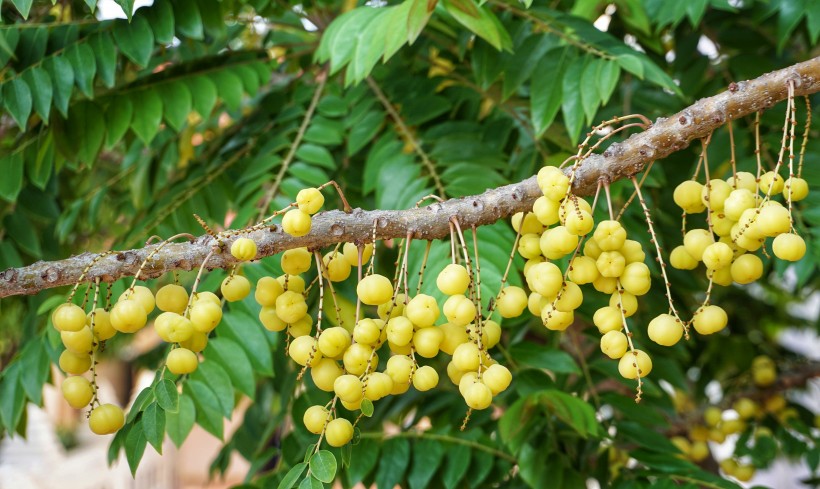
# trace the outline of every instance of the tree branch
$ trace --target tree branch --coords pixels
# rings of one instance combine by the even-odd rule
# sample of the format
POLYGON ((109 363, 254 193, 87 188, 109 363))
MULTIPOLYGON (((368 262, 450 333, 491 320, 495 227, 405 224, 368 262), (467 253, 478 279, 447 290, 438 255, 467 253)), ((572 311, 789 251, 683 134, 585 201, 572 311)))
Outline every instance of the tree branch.
MULTIPOLYGON (((788 97, 788 82, 794 82, 796 95, 806 95, 820 91, 820 57, 748 81, 732 83, 725 92, 699 101, 669 118, 658 119, 653 127, 622 142, 612 144, 603 154, 590 156, 578 167, 573 191, 578 195, 593 194, 600 181, 611 182, 636 175, 648 163, 685 148, 694 140, 705 137, 726 122, 770 107, 788 97)), ((259 245, 258 259, 297 247, 319 248, 342 242, 362 243, 371 240, 375 226, 377 239, 401 238, 410 233, 416 239, 437 239, 450 235, 449 220, 456 215, 463 228, 490 224, 520 211, 529 210, 540 193, 535 176, 521 182, 489 190, 479 195, 449 200, 418 209, 365 211, 358 208, 349 214, 336 210, 321 213, 313 217, 313 228, 307 236, 296 238, 286 234, 277 226, 248 234, 259 245)), ((45 289, 76 283, 89 266, 85 280, 101 279, 108 282, 136 274, 141 263, 158 245, 151 246, 119 252, 100 258, 94 253, 84 253, 64 260, 36 263, 26 267, 8 269, 0 274, 0 298, 14 295, 33 294, 45 289)), ((190 270, 199 265, 216 244, 212 237, 204 235, 189 243, 168 244, 153 256, 141 274, 141 279, 157 277, 173 270, 190 270)), ((236 263, 229 252, 217 252, 208 262, 208 268, 228 268, 236 263)), ((229 245, 234 237, 224 240, 229 245)))

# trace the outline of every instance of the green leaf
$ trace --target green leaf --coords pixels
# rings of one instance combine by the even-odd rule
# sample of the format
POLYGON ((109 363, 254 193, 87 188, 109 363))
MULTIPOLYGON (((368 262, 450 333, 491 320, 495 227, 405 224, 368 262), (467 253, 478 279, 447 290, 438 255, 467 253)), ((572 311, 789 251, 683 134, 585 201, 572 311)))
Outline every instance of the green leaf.
POLYGON ((407 42, 412 45, 420 34, 428 22, 437 3, 437 0, 405 0, 404 4, 409 4, 406 25, 407 23, 407 42))
POLYGON ((186 122, 192 106, 192 97, 190 92, 184 83, 180 82, 174 82, 161 85, 158 91, 162 99, 164 111, 164 117, 170 127, 179 133, 186 122))
POLYGON ((70 62, 62 56, 57 56, 45 61, 45 65, 53 83, 53 97, 54 105, 65 119, 68 113, 68 108, 74 84, 74 73, 70 62))
POLYGON ((532 75, 530 101, 533 126, 537 137, 540 137, 553 122, 561 106, 562 94, 562 80, 559 75, 564 72, 572 59, 571 52, 567 47, 563 49, 549 51, 538 63, 532 75))
POLYGON ((336 169, 336 164, 332 155, 328 149, 322 146, 311 144, 302 144, 295 153, 295 155, 299 160, 318 165, 331 170, 336 169))
POLYGON ((105 124, 103 112, 96 103, 88 101, 82 101, 73 106, 67 122, 67 134, 79 160, 92 166, 105 138, 105 124))
POLYGON ((567 132, 572 142, 577 142, 579 138, 584 121, 584 112, 582 104, 580 82, 583 71, 586 64, 586 58, 576 58, 570 64, 563 76, 562 87, 562 113, 567 132))
POLYGON ((218 95, 216 85, 207 76, 199 76, 186 80, 192 97, 192 108, 203 118, 209 117, 216 103, 218 95))
POLYGON ((155 402, 152 402, 144 411, 141 420, 142 426, 146 440, 155 448, 158 453, 162 454, 162 443, 165 435, 166 415, 164 410, 155 402))
POLYGON ((96 8, 96 0, 84 0, 84 1, 91 11, 94 12, 96 8))
POLYGON ((133 105, 130 98, 126 97, 116 97, 111 102, 106 109, 106 118, 107 128, 106 147, 112 147, 121 140, 131 125, 133 112, 133 105))
POLYGON ((230 110, 238 110, 241 105, 243 89, 242 83, 240 77, 229 71, 225 70, 211 74, 210 78, 214 83, 217 89, 219 96, 230 110))
POLYGON ((154 387, 154 393, 157 403, 163 410, 171 412, 177 412, 180 408, 179 394, 175 383, 168 379, 161 379, 154 387))
POLYGON ((572 357, 567 353, 561 350, 550 349, 544 345, 540 345, 529 342, 521 342, 510 347, 510 354, 522 365, 534 368, 545 369, 560 373, 580 374, 581 371, 572 357))
POLYGON ((256 71, 248 65, 238 65, 232 69, 232 72, 237 75, 240 79, 245 92, 252 96, 258 92, 259 88, 259 80, 256 71))
POLYGON ((337 462, 335 456, 329 450, 320 450, 311 457, 309 464, 311 474, 321 482, 330 483, 335 479, 337 468, 337 462))
POLYGON ((200 40, 204 39, 204 32, 201 14, 199 8, 194 0, 178 0, 173 2, 174 18, 176 22, 176 31, 183 36, 196 40, 200 40))
POLYGON ((224 431, 222 411, 220 401, 208 385, 196 380, 188 380, 185 385, 186 390, 192 398, 196 407, 196 415, 197 423, 220 440, 224 437, 224 431))
POLYGON ((410 462, 410 444, 407 439, 401 438, 391 438, 384 443, 382 449, 382 453, 375 479, 376 487, 382 488, 387 487, 392 488, 401 481, 410 462))
POLYGON ((635 55, 627 54, 622 54, 624 55, 619 55, 616 59, 621 68, 622 68, 637 76, 639 79, 643 79, 644 75, 644 65, 639 57, 635 55))
POLYGON ((64 56, 71 62, 74 72, 74 81, 77 86, 87 97, 92 98, 94 93, 93 86, 94 77, 96 73, 96 61, 93 49, 86 43, 76 43, 67 49, 64 56))
POLYGON ((253 367, 247 355, 239 345, 231 339, 223 337, 217 337, 209 341, 205 353, 205 358, 212 359, 222 365, 225 369, 235 387, 252 399, 255 397, 256 384, 254 378, 253 367))
POLYGON ((126 423, 124 427, 117 431, 112 440, 108 448, 107 457, 108 466, 110 467, 117 458, 125 443, 126 438, 133 426, 133 425, 126 423))
POLYGON ((290 469, 286 474, 277 487, 277 489, 291 489, 295 485, 297 481, 301 476, 307 466, 307 464, 303 462, 297 464, 290 469))
POLYGON ((114 21, 113 37, 123 54, 136 64, 142 67, 147 66, 154 48, 154 35, 148 22, 143 16, 136 16, 130 24, 122 19, 114 21))
POLYGON ((15 77, 4 84, 2 93, 4 102, 7 109, 21 130, 25 131, 27 127, 27 121, 32 109, 33 100, 30 88, 26 82, 20 77, 15 77))
POLYGON ((346 86, 360 82, 369 75, 373 68, 384 53, 384 45, 381 41, 385 38, 390 25, 385 21, 390 11, 384 8, 379 8, 369 23, 356 33, 354 38, 350 40, 355 46, 346 74, 345 82, 346 86))
POLYGON ((323 489, 322 483, 317 479, 311 476, 302 481, 299 486, 299 489, 323 489))
POLYGON ((372 417, 374 412, 374 408, 373 404, 371 400, 365 398, 362 400, 360 409, 363 415, 367 417, 372 417))
POLYGON ((157 133, 162 119, 163 111, 162 99, 155 90, 147 89, 132 94, 130 98, 134 107, 131 124, 131 127, 135 134, 147 145, 151 142, 157 133))
POLYGON ((101 32, 90 36, 89 42, 94 54, 96 62, 97 74, 107 88, 113 88, 116 82, 117 56, 117 52, 111 34, 107 32, 101 32))
POLYGON ((51 79, 46 70, 40 67, 34 67, 25 71, 23 76, 28 86, 32 88, 33 107, 42 120, 47 124, 50 113, 53 92, 51 79))
POLYGON ((122 9, 126 16, 129 22, 131 22, 134 9, 134 0, 114 0, 122 9))
POLYGON ((13 5, 15 6, 23 18, 27 20, 31 7, 33 3, 33 0, 12 0, 13 5))
POLYGON ((365 6, 354 9, 337 18, 334 23, 339 22, 339 27, 333 31, 334 36, 328 36, 331 74, 334 74, 350 62, 354 54, 358 42, 377 42, 377 40, 369 40, 362 38, 362 34, 375 18, 382 15, 384 10, 365 6))
POLYGON ((448 448, 447 457, 447 462, 443 469, 442 480, 446 489, 453 489, 458 486, 458 482, 466 475, 471 459, 471 450, 467 446, 458 444, 448 448))
POLYGON ((179 408, 177 412, 170 411, 166 412, 166 430, 170 438, 177 447, 180 447, 194 426, 197 414, 194 401, 189 396, 179 396, 179 408))
POLYGON ((175 32, 175 20, 173 8, 170 1, 156 1, 147 9, 143 9, 139 12, 145 11, 145 16, 151 26, 154 36, 156 42, 162 44, 172 44, 175 32))
POLYGON ((443 444, 437 441, 421 439, 414 442, 413 457, 413 465, 407 476, 410 489, 423 489, 429 486, 430 482, 441 463, 445 452, 445 448, 443 444))
POLYGON ((355 445, 353 448, 354 453, 347 471, 346 472, 348 484, 352 486, 366 478, 374 468, 379 458, 380 450, 380 446, 375 440, 368 438, 362 438, 359 444, 355 445))
POLYGON ((218 400, 221 407, 221 411, 223 416, 230 419, 234 408, 234 393, 232 384, 230 378, 225 370, 216 362, 206 359, 200 363, 196 371, 189 378, 200 381, 210 387, 218 400))
POLYGON ((140 421, 137 421, 129 431, 125 441, 125 452, 127 461, 133 477, 135 476, 139 463, 143 456, 147 443, 146 437, 140 421))
POLYGON ((35 404, 40 405, 43 399, 43 387, 49 378, 50 370, 50 359, 43 343, 42 337, 38 337, 27 343, 20 355, 21 371, 19 380, 27 397, 35 404))
POLYGON ((5 369, 4 374, 0 380, 0 419, 6 427, 6 431, 13 432, 16 428, 22 417, 26 399, 24 393, 24 389, 19 385, 20 369, 20 362, 15 362, 5 369))
POLYGON ((138 414, 144 410, 144 408, 154 400, 154 391, 149 388, 144 388, 140 392, 134 400, 131 407, 128 411, 126 418, 126 423, 130 423, 136 419, 138 414))
POLYGON ((49 181, 54 168, 55 150, 53 132, 49 132, 41 141, 37 150, 37 154, 35 158, 26 158, 26 171, 29 180, 33 185, 41 190, 44 190, 49 181))
POLYGON ((483 39, 500 51, 504 49, 511 49, 509 37, 501 24, 490 10, 482 8, 476 6, 473 0, 442 0, 442 4, 447 12, 451 14, 458 22, 483 39))
POLYGON ((620 67, 615 61, 606 61, 601 68, 599 75, 598 87, 602 105, 606 105, 617 87, 620 76, 620 67))
POLYGON ((357 124, 351 128, 347 141, 347 151, 349 156, 353 156, 370 142, 378 133, 381 129, 385 121, 385 116, 383 112, 374 110, 370 112, 357 124))
POLYGON ((229 337, 243 348, 254 369, 262 375, 273 376, 273 360, 272 353, 263 328, 257 319, 243 313, 230 312, 223 317, 223 321, 219 329, 219 337, 229 337))
POLYGON ((596 418, 594 409, 591 405, 577 397, 571 395, 554 389, 551 389, 542 391, 530 398, 544 406, 558 418, 569 425, 583 437, 585 438, 599 433, 600 427, 596 418))
POLYGON ((591 124, 596 113, 600 102, 600 94, 598 86, 602 67, 606 62, 599 58, 590 58, 583 70, 580 86, 582 106, 587 124, 591 124))
POLYGON ((23 213, 13 213, 6 216, 3 222, 6 228, 8 234, 18 245, 20 249, 36 258, 40 258, 42 254, 40 242, 32 222, 23 213))
POLYGON ((563 474, 564 470, 561 456, 554 453, 545 459, 544 454, 542 449, 533 447, 528 444, 523 447, 519 458, 520 476, 529 486, 535 489, 549 489, 553 488, 558 489, 563 487, 563 474))
POLYGON ((502 98, 505 100, 518 90, 518 89, 532 74, 538 64, 550 50, 554 48, 558 42, 556 37, 540 35, 531 35, 515 50, 515 54, 507 59, 503 73, 503 83, 502 98))
MULTIPOLYGON (((389 59, 407 42, 409 37, 408 26, 410 19, 410 15, 411 7, 416 4, 414 0, 406 0, 399 5, 387 7, 388 12, 382 20, 388 27, 384 35, 383 60, 385 62, 389 59)), ((429 17, 429 15, 425 15, 423 19, 424 25, 429 17)))

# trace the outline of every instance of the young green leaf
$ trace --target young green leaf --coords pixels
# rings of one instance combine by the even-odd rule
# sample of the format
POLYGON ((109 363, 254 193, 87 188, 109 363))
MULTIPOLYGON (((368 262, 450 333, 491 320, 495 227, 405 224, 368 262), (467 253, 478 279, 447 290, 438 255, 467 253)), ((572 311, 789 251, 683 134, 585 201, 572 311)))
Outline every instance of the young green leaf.
POLYGON ((140 10, 140 13, 145 11, 145 16, 151 26, 154 36, 156 42, 162 44, 169 44, 173 42, 175 31, 175 20, 172 2, 164 1, 157 1, 152 4, 150 8, 140 10))
POLYGON ((154 387, 154 393, 157 403, 163 410, 171 412, 177 412, 179 409, 179 394, 175 383, 168 379, 161 379, 154 387))
POLYGON ((210 78, 216 86, 219 96, 230 110, 238 110, 241 105, 243 89, 242 83, 240 78, 229 70, 223 70, 210 75, 210 78))
POLYGON ((125 446, 126 459, 132 474, 132 476, 135 476, 139 463, 143 456, 147 444, 147 440, 143 429, 141 420, 138 420, 133 426, 126 437, 125 446))
POLYGON ((141 423, 146 440, 156 449, 158 453, 162 454, 162 443, 165 435, 166 415, 165 410, 160 407, 157 402, 152 402, 144 411, 141 419, 141 423))
POLYGON ((108 105, 105 112, 107 128, 106 139, 106 147, 112 147, 121 140, 131 125, 133 113, 133 105, 130 98, 124 97, 115 97, 108 105))
POLYGON ((530 103, 531 109, 531 116, 536 136, 540 137, 553 122, 561 106, 562 94, 562 80, 559 75, 564 72, 573 58, 569 47, 550 51, 541 58, 532 74, 530 103))
POLYGON ((361 405, 361 411, 363 415, 367 417, 371 417, 372 416, 374 412, 374 408, 373 404, 371 400, 365 398, 365 399, 362 400, 361 405))
POLYGON ((122 9, 126 16, 129 22, 131 22, 134 9, 134 0, 114 0, 122 9))
POLYGON ((218 97, 217 86, 206 76, 198 76, 186 80, 192 96, 192 107, 201 117, 205 118, 209 117, 216 103, 218 97))
POLYGON ((335 456, 329 450, 320 450, 311 457, 309 464, 311 474, 322 482, 331 483, 335 478, 337 467, 337 462, 335 456))
POLYGON ((198 423, 207 431, 222 440, 224 433, 222 410, 220 402, 213 390, 201 381, 193 380, 188 380, 185 385, 186 392, 192 397, 196 406, 196 418, 198 423))
POLYGON ((180 447, 189 434, 195 423, 197 413, 194 402, 189 396, 180 396, 179 401, 179 408, 177 412, 166 412, 166 430, 173 443, 178 447, 180 447))
POLYGON ((74 105, 68 119, 67 126, 68 136, 73 145, 79 160, 93 166, 105 137, 105 124, 103 112, 96 103, 89 101, 83 101, 74 105))
POLYGON ((562 76, 562 113, 567 132, 572 142, 577 142, 579 138, 584 121, 584 113, 581 96, 581 89, 580 84, 581 76, 588 60, 582 56, 572 61, 562 76))
POLYGON ((224 369, 216 362, 206 359, 200 363, 196 371, 189 378, 200 381, 204 384, 210 387, 218 400, 221 410, 223 416, 230 419, 234 408, 234 393, 232 384, 230 378, 224 369))
POLYGON ((12 3, 17 9, 24 19, 28 19, 29 13, 34 0, 12 0, 12 3))
POLYGON ((47 124, 50 113, 53 92, 52 83, 47 71, 38 66, 25 71, 23 75, 24 79, 31 88, 34 109, 46 125, 47 124))
POLYGON ((31 112, 33 103, 32 94, 30 88, 24 79, 18 76, 3 84, 2 96, 7 109, 18 126, 22 131, 26 131, 28 118, 31 112))
POLYGON ((113 88, 115 84, 115 78, 117 66, 117 52, 111 34, 107 32, 101 32, 90 36, 89 43, 95 57, 96 63, 97 73, 100 79, 106 87, 113 88))

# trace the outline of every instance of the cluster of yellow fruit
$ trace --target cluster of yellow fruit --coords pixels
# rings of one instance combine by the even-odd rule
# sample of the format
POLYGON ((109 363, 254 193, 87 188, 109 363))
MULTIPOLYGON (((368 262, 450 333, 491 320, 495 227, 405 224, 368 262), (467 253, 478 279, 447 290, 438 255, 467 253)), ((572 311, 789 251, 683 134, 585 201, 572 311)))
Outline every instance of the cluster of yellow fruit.
MULTIPOLYGON (((596 310, 593 321, 602 335, 601 350, 612 359, 619 359, 619 371, 623 377, 630 379, 646 376, 652 369, 651 358, 643 351, 635 348, 627 355, 631 339, 624 332, 627 318, 637 311, 637 297, 647 293, 651 285, 649 267, 644 263, 645 253, 637 241, 627 239, 627 232, 617 220, 605 220, 595 225, 590 204, 585 200, 569 193, 570 179, 557 167, 544 167, 538 172, 537 181, 543 195, 535 201, 532 213, 514 215, 512 225, 520 235, 518 253, 527 260, 524 270, 527 284, 531 291, 528 298, 523 290, 511 292, 512 287, 505 288, 498 300, 499 304, 514 301, 504 296, 511 293, 517 305, 525 301, 531 314, 541 317, 544 327, 561 332, 574 322, 574 312, 584 300, 580 285, 591 284, 597 290, 610 296, 609 305, 596 310), (550 260, 558 260, 572 254, 566 273, 550 260), (579 255, 580 244, 588 234, 592 234, 583 246, 583 253, 579 255)), ((683 325, 672 316, 655 319, 650 338, 673 345, 683 333, 683 325)), ((508 313, 499 308, 503 317, 519 316, 524 309, 512 311, 508 313)))
POLYGON ((670 262, 673 267, 684 270, 694 270, 702 261, 707 271, 707 277, 717 285, 727 286, 734 282, 741 284, 748 284, 760 278, 763 272, 763 261, 753 253, 764 245, 767 238, 773 238, 771 247, 776 257, 788 261, 799 261, 806 252, 805 242, 794 230, 790 211, 792 202, 803 200, 809 193, 807 182, 803 178, 791 177, 784 182, 781 176, 770 171, 760 176, 759 180, 749 172, 738 172, 725 180, 713 179, 704 185, 694 180, 685 181, 676 187, 673 196, 675 202, 687 214, 707 213, 708 229, 690 229, 684 236, 683 244, 675 248, 670 255, 670 262), (785 200, 787 207, 771 198, 781 194, 785 200))

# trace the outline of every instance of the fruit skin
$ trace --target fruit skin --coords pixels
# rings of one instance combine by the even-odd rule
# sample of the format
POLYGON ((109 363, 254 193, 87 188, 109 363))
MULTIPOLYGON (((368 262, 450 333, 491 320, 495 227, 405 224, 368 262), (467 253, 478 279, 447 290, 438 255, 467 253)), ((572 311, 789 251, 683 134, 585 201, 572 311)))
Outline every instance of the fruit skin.
POLYGON ((322 353, 317 348, 317 343, 316 339, 310 336, 301 336, 294 339, 291 343, 288 353, 291 358, 298 364, 304 366, 312 366, 322 359, 322 353))
POLYGON ((488 367, 482 374, 482 382, 490 388, 493 396, 497 395, 508 388, 512 380, 512 375, 508 368, 499 364, 495 364, 488 367))
POLYGON ((87 371, 91 366, 91 356, 88 354, 79 354, 72 352, 69 350, 65 350, 60 355, 58 363, 61 369, 67 374, 80 375, 87 371))
POLYGON ((89 353, 93 350, 94 337, 89 327, 85 326, 77 332, 63 331, 60 333, 61 339, 66 348, 76 353, 89 353))
POLYGON ((728 317, 726 313, 721 307, 713 305, 708 305, 697 311, 693 317, 692 324, 697 332, 704 335, 712 334, 720 331, 725 328, 728 322, 728 317))
POLYGON ((232 256, 238 260, 243 261, 253 260, 257 253, 257 244, 251 239, 242 237, 235 240, 232 244, 230 250, 232 256))
POLYGON ((652 367, 652 363, 651 359, 646 353, 641 350, 635 349, 634 352, 629 352, 620 359, 618 367, 619 372, 625 379, 636 379, 640 374, 640 377, 645 377, 650 374, 652 367), (637 370, 635 365, 637 362, 637 370))
POLYGON ((508 286, 503 288, 496 299, 495 308, 503 318, 512 318, 520 316, 527 306, 527 294, 522 288, 515 286, 508 286))
POLYGON ((782 193, 784 198, 788 201, 789 197, 794 202, 802 200, 809 194, 809 187, 807 182, 805 179, 797 177, 791 177, 786 180, 784 188, 782 193))
POLYGON ((620 359, 625 355, 628 348, 628 343, 626 335, 620 331, 609 331, 601 338, 600 347, 603 353, 612 359, 620 359))
POLYGON ((405 307, 405 315, 416 326, 420 328, 424 328, 432 326, 436 321, 440 315, 440 311, 436 300, 431 296, 424 294, 417 294, 405 307))
POLYGON ((146 315, 151 313, 155 307, 155 299, 153 293, 148 287, 136 285, 133 289, 129 289, 122 293, 118 299, 118 301, 129 300, 134 300, 142 305, 145 311, 146 315))
POLYGON ((394 292, 392 282, 385 276, 377 274, 372 274, 362 279, 357 285, 357 295, 365 305, 380 305, 386 303, 391 300, 394 292))
POLYGON ((275 307, 278 316, 285 322, 290 324, 294 323, 306 315, 308 307, 302 294, 290 290, 286 291, 277 298, 275 307))
POLYGON ((222 317, 222 310, 221 305, 215 304, 209 300, 203 300, 193 305, 190 311, 189 316, 195 330, 201 333, 208 333, 214 329, 219 323, 222 317))
POLYGON ((314 214, 320 210, 324 203, 325 199, 321 192, 316 188, 306 188, 298 192, 296 199, 296 201, 300 210, 310 215, 314 214))
POLYGON ((112 327, 110 320, 110 313, 102 308, 98 308, 88 313, 86 323, 89 328, 91 328, 95 338, 99 341, 104 341, 109 339, 116 335, 117 331, 112 327), (94 317, 94 323, 92 329, 92 314, 94 317))
POLYGON ((307 235, 311 229, 311 218, 309 214, 299 209, 292 209, 283 215, 282 223, 282 227, 285 232, 295 237, 299 237, 307 235))
POLYGON ((683 334, 683 326, 675 317, 669 314, 661 314, 650 321, 647 332, 650 339, 659 344, 665 346, 673 346, 680 340, 683 334))
POLYGON ((256 288, 254 292, 254 297, 257 303, 264 307, 266 306, 270 307, 275 306, 276 299, 285 291, 283 287, 274 277, 262 277, 257 282, 256 288))
POLYGON ((334 358, 342 355, 351 344, 351 335, 344 327, 331 327, 333 328, 324 329, 319 336, 318 343, 318 348, 324 357, 334 358))
POLYGON ((427 391, 437 386, 439 381, 439 376, 437 371, 432 366, 422 366, 414 372, 412 379, 413 386, 420 391, 427 391))
POLYGON ((692 180, 688 180, 683 182, 676 187, 673 193, 673 199, 676 204, 687 213, 692 214, 703 212, 705 209, 702 199, 703 189, 703 185, 696 181, 692 180))
POLYGON ((354 431, 352 424, 347 419, 341 418, 336 418, 329 422, 325 430, 325 438, 329 445, 333 447, 340 447, 345 445, 351 441, 354 431))
POLYGON ((125 418, 123 410, 119 407, 112 404, 102 404, 93 410, 89 418, 89 426, 92 432, 99 435, 105 435, 114 433, 124 426, 125 418))
POLYGON ((94 389, 90 382, 85 378, 80 376, 73 376, 65 379, 61 385, 61 389, 63 396, 69 405, 75 409, 81 409, 89 404, 93 397, 94 389))
POLYGON ((111 310, 110 315, 111 326, 115 329, 123 333, 133 333, 139 330, 145 326, 147 322, 147 314, 143 306, 136 299, 127 299, 118 301, 111 310))
POLYGON ((251 286, 249 280, 243 276, 239 275, 233 275, 224 279, 221 285, 221 291, 224 298, 230 302, 236 302, 243 299, 249 295, 251 286))
POLYGON ((199 361, 195 353, 185 348, 177 348, 169 352, 166 363, 168 370, 177 375, 189 374, 193 372, 197 369, 199 361))
POLYGON ((282 254, 281 261, 281 266, 284 273, 291 275, 298 275, 307 271, 310 269, 313 259, 313 255, 305 248, 304 247, 287 250, 282 254))
POLYGON ((165 312, 174 312, 180 314, 184 312, 188 302, 189 297, 185 288, 179 285, 173 284, 167 284, 157 291, 155 299, 157 308, 165 312))
POLYGON ((758 256, 751 254, 743 254, 735 259, 731 266, 730 271, 733 280, 740 284, 749 284, 761 278, 763 271, 763 262, 758 256))
POLYGON ((788 261, 797 261, 803 258, 806 252, 806 245, 804 239, 797 234, 784 233, 777 236, 772 243, 772 248, 775 255, 779 258, 788 261))
POLYGON ((359 378, 355 375, 349 374, 345 374, 336 378, 334 382, 333 389, 336 394, 343 402, 352 403, 359 402, 363 396, 363 384, 359 378))
POLYGON ((52 323, 57 330, 62 331, 76 332, 83 328, 86 324, 86 314, 84 310, 75 304, 64 303, 57 307, 52 314, 52 323))
POLYGON ((318 405, 308 407, 303 416, 303 423, 308 431, 314 434, 320 434, 324 428, 329 414, 329 411, 322 406, 318 405))
POLYGON ((483 410, 490 406, 492 402, 492 392, 490 388, 481 382, 474 382, 465 389, 464 397, 467 405, 471 408, 477 410, 483 410))

